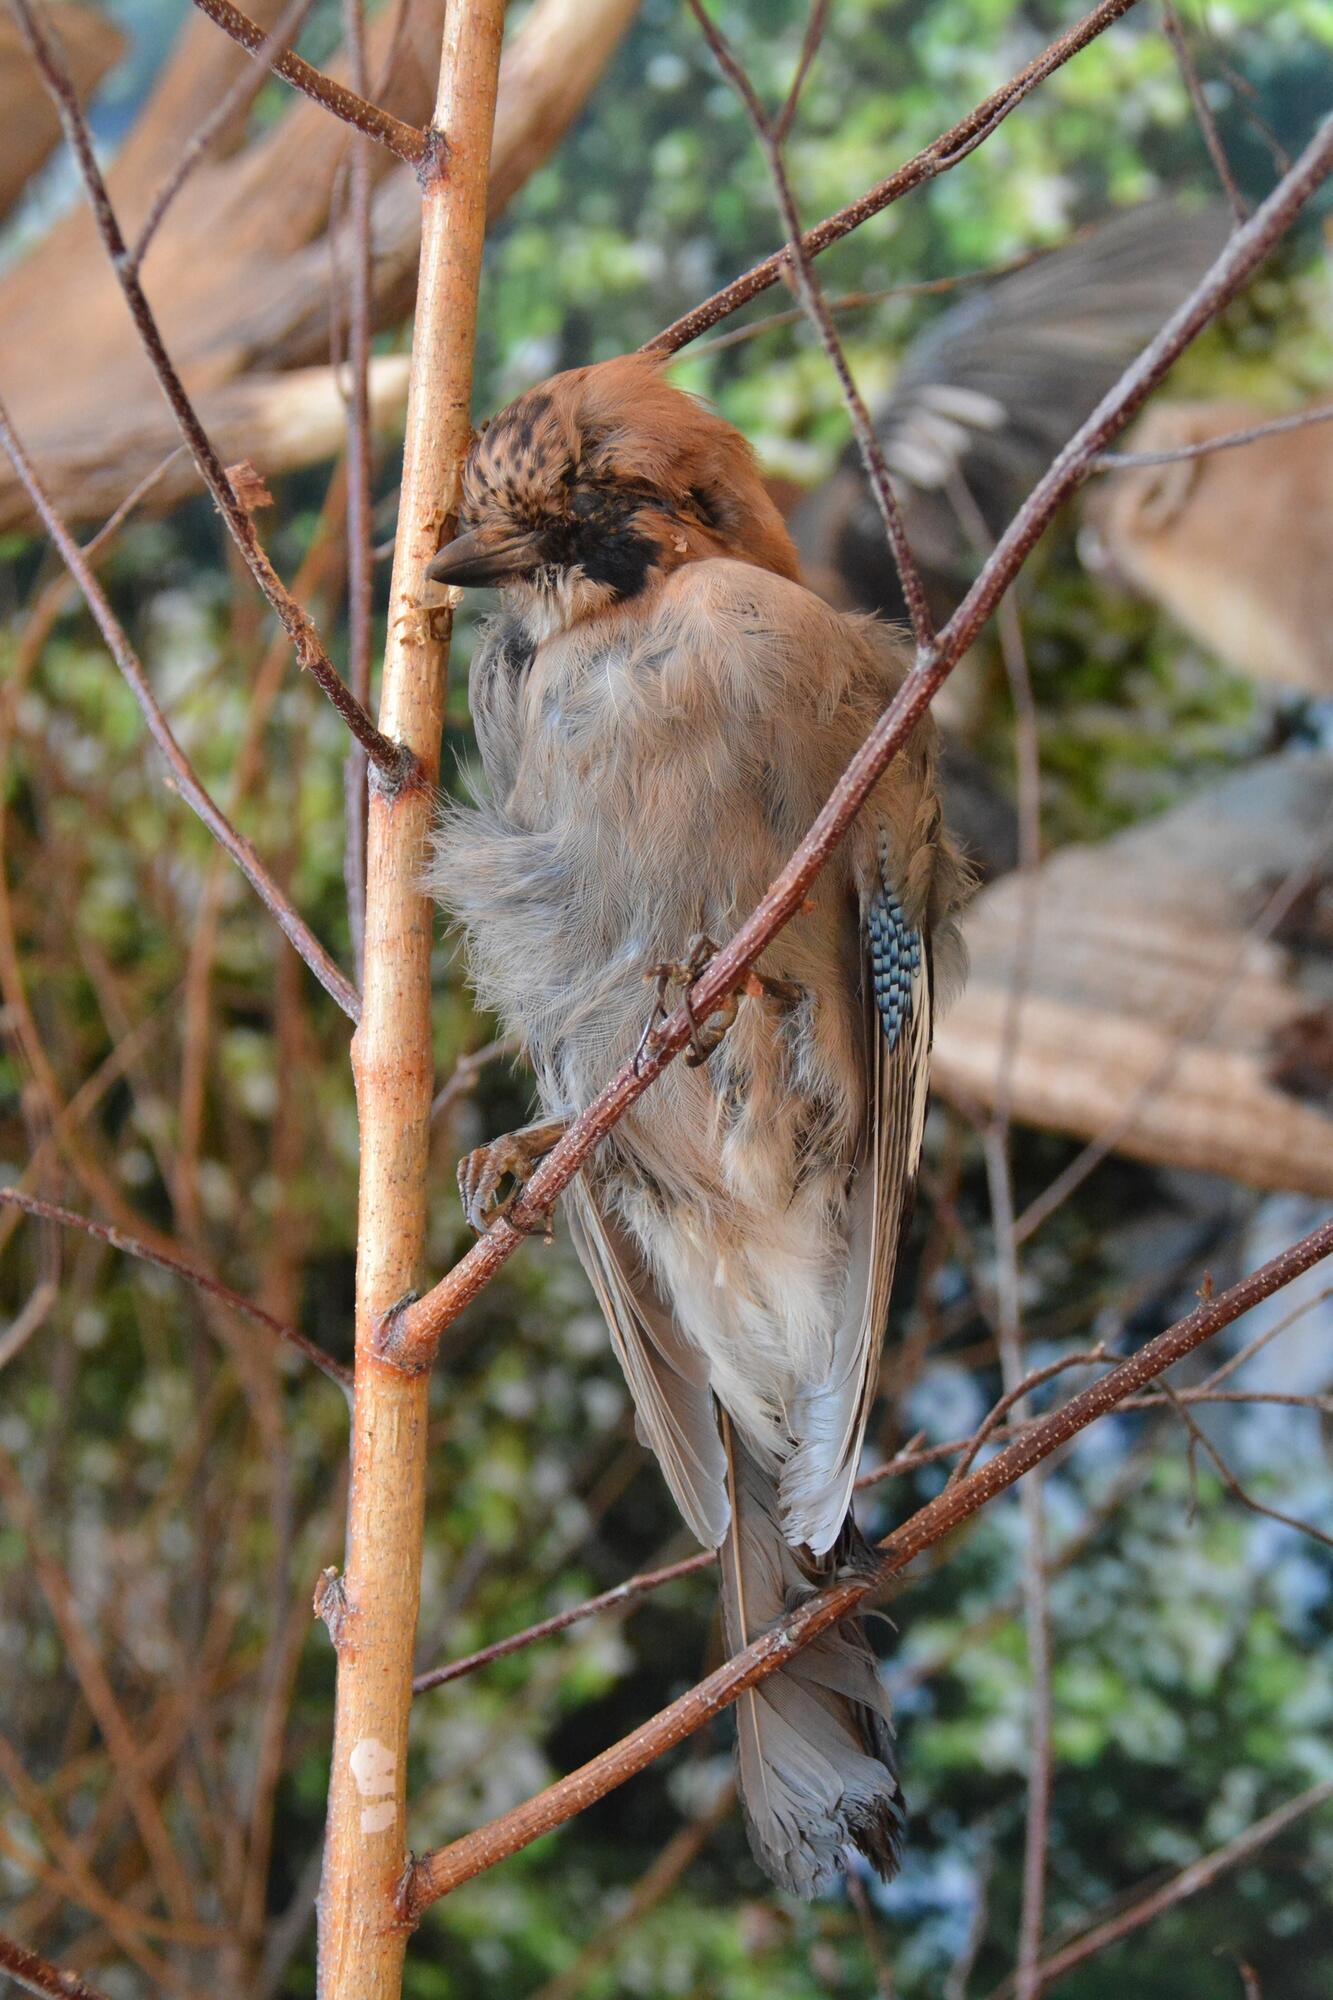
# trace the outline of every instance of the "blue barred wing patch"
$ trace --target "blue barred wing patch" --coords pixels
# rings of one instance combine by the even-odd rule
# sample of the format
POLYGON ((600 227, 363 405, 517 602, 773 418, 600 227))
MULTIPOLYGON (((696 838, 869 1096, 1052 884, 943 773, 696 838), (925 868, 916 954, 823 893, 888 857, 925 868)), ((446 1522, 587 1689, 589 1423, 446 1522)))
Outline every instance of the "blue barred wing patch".
POLYGON ((908 923, 897 895, 884 878, 888 871, 885 867, 879 888, 867 907, 869 962, 875 1002, 888 1050, 894 1051, 912 1017, 914 988, 922 963, 922 943, 919 931, 908 923))

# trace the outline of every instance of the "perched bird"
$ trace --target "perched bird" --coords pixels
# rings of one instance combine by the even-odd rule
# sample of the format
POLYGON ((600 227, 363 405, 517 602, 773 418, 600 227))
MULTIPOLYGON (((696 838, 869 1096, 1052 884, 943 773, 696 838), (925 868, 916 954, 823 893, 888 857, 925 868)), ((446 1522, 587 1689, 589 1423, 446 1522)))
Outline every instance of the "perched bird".
MULTIPOLYGON (((471 1223, 484 1229, 506 1174, 518 1181, 640 1041, 651 1000, 644 978, 686 981, 760 897, 903 677, 902 646, 875 620, 836 613, 797 581, 797 556, 744 439, 725 421, 667 383, 653 361, 634 355, 559 375, 506 408, 475 441, 464 471, 461 530, 428 567, 438 583, 500 586, 504 606, 478 647, 469 688, 486 794, 447 813, 436 840, 432 886, 465 928, 476 987, 530 1051, 544 1118, 464 1160, 459 1175, 471 1223)), ((573 1239, 603 1308, 647 1440, 692 1531, 721 1554, 725 1636, 738 1649, 780 1618, 796 1599, 868 1558, 850 1514, 853 1481, 876 1382, 893 1272, 920 1152, 936 986, 952 961, 960 866, 939 821, 932 731, 922 726, 883 778, 804 909, 765 951, 744 1004, 702 1025, 692 1062, 673 1064, 618 1125, 567 1190, 573 1239)), ((740 1783, 755 1854, 779 1885, 809 1895, 833 1880, 848 1843, 886 1874, 897 1864, 904 1820, 886 1704, 863 1629, 851 1624, 824 1636, 738 1704, 740 1783)))
MULTIPOLYGON (((1237 671, 1266 685, 1324 698, 1333 697, 1333 426, 1316 423, 1155 466, 1128 466, 1105 475, 1087 503, 1080 549, 1089 566, 1129 584, 1163 606, 1189 633, 1237 671)), ((1263 425, 1273 413, 1241 402, 1160 403, 1148 412, 1126 443, 1126 453, 1164 455, 1263 425)))

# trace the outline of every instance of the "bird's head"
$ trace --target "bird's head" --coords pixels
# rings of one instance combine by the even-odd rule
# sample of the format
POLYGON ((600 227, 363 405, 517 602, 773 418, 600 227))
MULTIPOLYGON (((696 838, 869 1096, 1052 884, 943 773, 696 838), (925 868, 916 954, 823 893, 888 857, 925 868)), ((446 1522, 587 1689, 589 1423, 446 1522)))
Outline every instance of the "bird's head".
POLYGON ((536 635, 563 628, 634 598, 682 564, 726 555, 795 578, 799 561, 781 518, 763 485, 750 446, 731 424, 663 379, 658 361, 631 355, 554 376, 507 407, 476 437, 465 465, 458 533, 431 562, 426 575, 435 582, 464 586, 497 585, 511 597, 536 635))

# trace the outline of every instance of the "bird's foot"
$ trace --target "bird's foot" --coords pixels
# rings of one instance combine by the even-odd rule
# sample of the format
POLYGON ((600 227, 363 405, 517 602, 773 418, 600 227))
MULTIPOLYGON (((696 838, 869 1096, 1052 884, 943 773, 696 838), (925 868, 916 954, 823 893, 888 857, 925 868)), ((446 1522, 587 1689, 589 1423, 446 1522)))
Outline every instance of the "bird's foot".
MULTIPOLYGON (((543 1157, 550 1152, 567 1130, 568 1121, 561 1119, 541 1120, 499 1137, 462 1157, 457 1168, 459 1186, 466 1218, 477 1235, 483 1235, 497 1217, 506 1216, 543 1157), (498 1192, 507 1178, 512 1184, 502 1197, 498 1192)), ((551 1234, 551 1218, 549 1213, 531 1226, 529 1232, 551 1234)))
POLYGON ((659 1026, 668 1014, 667 994, 673 987, 681 990, 682 1002, 690 1023, 690 1046, 684 1058, 688 1066, 697 1067, 705 1063, 718 1046, 735 1019, 739 1004, 739 993, 731 994, 701 1022, 694 1013, 690 989, 719 949, 706 934, 700 933, 690 940, 685 959, 664 961, 650 966, 644 972, 645 981, 656 983, 656 1001, 635 1054, 634 1065, 636 1071, 659 1026))
POLYGON ((799 985, 751 970, 740 988, 729 995, 701 1022, 694 1014, 689 990, 719 949, 712 939, 702 932, 691 939, 684 960, 665 961, 648 967, 643 977, 656 983, 657 998, 633 1059, 636 1072, 660 1024, 667 1016, 667 994, 672 987, 682 990, 682 1001, 691 1025, 690 1045, 685 1057, 687 1065, 696 1068, 708 1060, 736 1019, 742 997, 763 997, 786 1010, 800 1003, 805 994, 799 985))

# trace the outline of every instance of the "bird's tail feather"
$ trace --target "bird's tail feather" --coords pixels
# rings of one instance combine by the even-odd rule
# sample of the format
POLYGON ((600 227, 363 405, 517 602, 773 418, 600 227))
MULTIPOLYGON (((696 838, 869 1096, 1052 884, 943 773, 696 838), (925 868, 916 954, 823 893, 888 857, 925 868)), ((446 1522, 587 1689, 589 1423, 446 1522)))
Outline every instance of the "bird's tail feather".
MULTIPOLYGON (((842 1849, 853 1845, 886 1877, 898 1867, 905 1820, 886 1701, 863 1626, 852 1619, 826 1632, 737 1702, 739 1785, 752 1847, 761 1865, 781 1887, 807 1898, 832 1885, 840 1872, 842 1849)), ((850 1518, 833 1549, 817 1561, 799 1555, 786 1544, 780 1526, 777 1480, 748 1450, 724 1416, 732 1519, 721 1553, 724 1630, 730 1651, 737 1651, 778 1621, 806 1595, 871 1556, 850 1518)))

